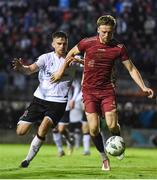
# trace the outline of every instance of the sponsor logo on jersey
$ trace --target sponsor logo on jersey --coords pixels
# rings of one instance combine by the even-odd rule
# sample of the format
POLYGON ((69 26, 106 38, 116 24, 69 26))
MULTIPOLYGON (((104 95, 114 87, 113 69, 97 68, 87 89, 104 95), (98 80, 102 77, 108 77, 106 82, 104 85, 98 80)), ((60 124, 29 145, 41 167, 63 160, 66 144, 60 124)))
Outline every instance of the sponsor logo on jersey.
POLYGON ((97 51, 105 52, 107 50, 105 49, 97 49, 97 51))
POLYGON ((88 67, 94 67, 95 61, 94 60, 90 60, 88 63, 88 67))

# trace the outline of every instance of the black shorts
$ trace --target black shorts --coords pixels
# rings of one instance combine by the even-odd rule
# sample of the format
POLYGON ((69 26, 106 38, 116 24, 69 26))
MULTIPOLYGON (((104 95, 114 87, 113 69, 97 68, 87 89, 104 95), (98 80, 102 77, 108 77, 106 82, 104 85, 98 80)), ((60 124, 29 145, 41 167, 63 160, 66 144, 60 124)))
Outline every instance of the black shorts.
POLYGON ((70 123, 68 127, 70 132, 80 132, 81 130, 82 124, 81 122, 72 122, 74 123, 70 123), (78 131, 79 129, 80 131, 78 131))
POLYGON ((48 116, 53 121, 54 125, 57 125, 59 121, 63 116, 65 111, 66 105, 66 103, 52 102, 39 99, 35 97, 34 97, 31 103, 27 109, 25 110, 24 114, 20 117, 19 121, 25 121, 30 123, 34 123, 39 121, 41 122, 45 116, 48 116))
POLYGON ((63 116, 59 121, 60 124, 69 124, 70 119, 69 121, 69 115, 70 111, 65 111, 63 116))

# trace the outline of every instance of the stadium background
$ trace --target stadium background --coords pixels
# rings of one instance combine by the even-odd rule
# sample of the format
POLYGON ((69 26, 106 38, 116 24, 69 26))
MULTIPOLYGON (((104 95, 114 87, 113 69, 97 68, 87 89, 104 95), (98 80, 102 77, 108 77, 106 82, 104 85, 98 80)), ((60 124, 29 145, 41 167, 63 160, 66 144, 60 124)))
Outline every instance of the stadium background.
MULTIPOLYGON (((69 49, 81 39, 90 36, 95 35, 96 29, 96 19, 103 14, 109 14, 114 15, 117 19, 117 25, 115 37, 127 46, 129 53, 135 64, 140 71, 146 83, 150 85, 156 92, 157 88, 157 59, 156 55, 157 49, 157 10, 157 0, 67 0, 1 0, 0 3, 0 117, 0 143, 9 143, 28 142, 29 136, 22 138, 16 137, 15 130, 18 119, 31 99, 34 91, 38 84, 37 75, 25 76, 17 72, 13 72, 11 68, 11 62, 14 57, 22 57, 25 63, 29 64, 35 61, 38 56, 51 50, 50 44, 52 32, 59 30, 66 31, 69 36, 69 49)), ((117 89, 119 105, 119 111, 120 123, 126 136, 128 145, 133 146, 145 146, 143 147, 153 146, 151 139, 152 135, 157 134, 157 107, 155 99, 149 100, 141 94, 138 88, 133 82, 123 67, 117 63, 117 89)), ((83 70, 80 68, 80 72, 83 70)))

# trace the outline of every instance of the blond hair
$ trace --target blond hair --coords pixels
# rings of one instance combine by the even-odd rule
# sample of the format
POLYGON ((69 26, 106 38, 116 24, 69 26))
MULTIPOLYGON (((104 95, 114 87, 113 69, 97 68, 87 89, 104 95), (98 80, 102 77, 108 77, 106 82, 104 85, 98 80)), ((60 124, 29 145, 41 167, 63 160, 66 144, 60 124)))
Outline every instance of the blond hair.
POLYGON ((113 16, 109 15, 106 15, 99 17, 97 21, 97 25, 98 27, 102 25, 107 25, 115 27, 116 25, 116 20, 113 16))

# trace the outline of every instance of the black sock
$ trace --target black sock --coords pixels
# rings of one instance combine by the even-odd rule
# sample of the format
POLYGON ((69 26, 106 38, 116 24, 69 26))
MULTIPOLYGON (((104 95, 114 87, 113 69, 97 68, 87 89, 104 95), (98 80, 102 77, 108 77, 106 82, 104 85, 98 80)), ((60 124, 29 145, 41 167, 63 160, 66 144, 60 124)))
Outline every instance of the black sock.
POLYGON ((91 136, 92 139, 94 144, 95 144, 96 147, 99 152, 102 153, 104 152, 104 146, 102 137, 100 133, 96 136, 91 136))
POLYGON ((38 135, 38 134, 37 132, 37 136, 40 140, 45 141, 45 137, 42 137, 38 135))
POLYGON ((120 136, 121 135, 120 131, 118 132, 111 132, 112 136, 120 136))

